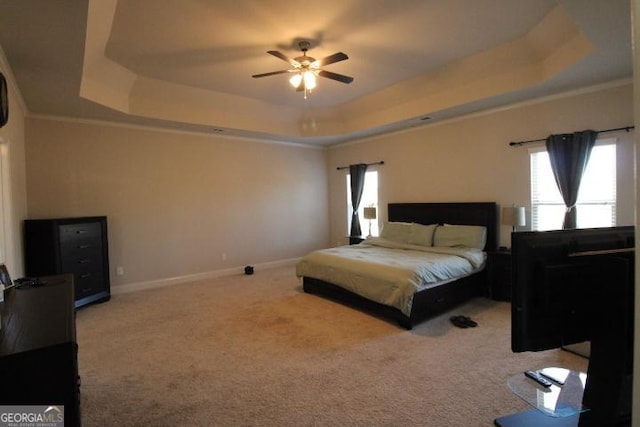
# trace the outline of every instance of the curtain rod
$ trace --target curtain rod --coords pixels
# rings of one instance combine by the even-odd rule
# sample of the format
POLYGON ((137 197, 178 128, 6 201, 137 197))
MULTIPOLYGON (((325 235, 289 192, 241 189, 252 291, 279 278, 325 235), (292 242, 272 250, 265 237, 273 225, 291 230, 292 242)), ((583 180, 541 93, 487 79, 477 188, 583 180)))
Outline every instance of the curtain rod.
MULTIPOLYGON (((542 142, 546 141, 546 137, 541 139, 527 140, 528 141, 511 142, 510 141, 509 146, 520 146, 531 143, 538 142, 542 142)), ((626 127, 616 128, 599 131, 596 132, 600 133, 611 132, 624 130, 624 131, 628 132, 634 129, 636 127, 634 126, 628 126, 626 127)))
MULTIPOLYGON (((367 166, 376 165, 383 165, 384 163, 384 161, 378 161, 380 162, 368 163, 367 166)), ((349 169, 349 166, 344 166, 342 167, 337 167, 337 170, 349 169)))

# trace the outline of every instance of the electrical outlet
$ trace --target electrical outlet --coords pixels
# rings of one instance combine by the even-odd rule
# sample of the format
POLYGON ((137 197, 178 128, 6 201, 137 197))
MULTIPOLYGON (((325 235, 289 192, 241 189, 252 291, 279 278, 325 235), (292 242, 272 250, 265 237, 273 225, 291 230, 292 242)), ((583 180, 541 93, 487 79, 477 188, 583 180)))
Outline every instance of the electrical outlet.
POLYGON ((124 274, 124 270, 122 266, 117 266, 116 269, 116 275, 119 276, 123 276, 124 274))

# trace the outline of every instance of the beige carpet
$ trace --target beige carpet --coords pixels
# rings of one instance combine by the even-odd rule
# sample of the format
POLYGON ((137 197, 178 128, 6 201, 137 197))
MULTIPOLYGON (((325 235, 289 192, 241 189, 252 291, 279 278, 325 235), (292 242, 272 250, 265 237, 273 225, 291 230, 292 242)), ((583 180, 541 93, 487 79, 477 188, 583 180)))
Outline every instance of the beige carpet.
POLYGON ((107 303, 87 307, 77 312, 80 374, 82 378, 82 414, 84 426, 491 426, 494 418, 527 408, 526 404, 508 390, 506 379, 527 369, 556 365, 585 371, 585 359, 565 351, 513 354, 510 349, 510 304, 479 298, 407 331, 394 324, 319 297, 303 293, 292 267, 258 270, 254 276, 234 276, 115 296, 107 303), (452 313, 469 315, 480 324, 477 328, 459 329, 447 320, 452 313))

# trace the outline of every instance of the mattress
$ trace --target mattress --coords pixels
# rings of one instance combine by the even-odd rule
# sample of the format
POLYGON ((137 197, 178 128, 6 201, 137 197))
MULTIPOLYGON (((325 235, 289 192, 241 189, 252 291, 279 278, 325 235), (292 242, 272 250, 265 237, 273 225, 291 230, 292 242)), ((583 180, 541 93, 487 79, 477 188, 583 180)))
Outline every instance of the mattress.
POLYGON ((297 277, 310 277, 337 285, 370 300, 399 309, 405 315, 410 316, 413 297, 415 293, 435 286, 439 286, 477 272, 484 268, 486 261, 486 253, 479 249, 462 247, 429 247, 400 243, 379 238, 369 238, 360 244, 332 248, 315 251, 305 256, 297 263, 296 270, 297 277))

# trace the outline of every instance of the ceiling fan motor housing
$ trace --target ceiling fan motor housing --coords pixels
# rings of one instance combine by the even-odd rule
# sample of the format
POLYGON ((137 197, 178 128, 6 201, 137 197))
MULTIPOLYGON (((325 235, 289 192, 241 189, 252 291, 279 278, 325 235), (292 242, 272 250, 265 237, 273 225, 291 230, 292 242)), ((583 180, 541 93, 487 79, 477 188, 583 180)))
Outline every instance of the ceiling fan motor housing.
POLYGON ((310 46, 310 42, 308 41, 303 40, 299 42, 299 44, 300 50, 304 53, 305 53, 309 50, 310 46))
POLYGON ((315 61, 315 58, 309 56, 303 55, 305 56, 301 56, 294 58, 294 60, 301 64, 303 68, 307 68, 308 67, 315 61))

